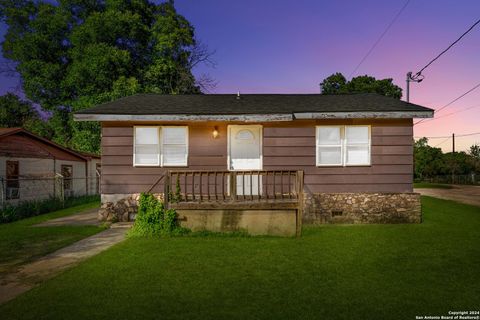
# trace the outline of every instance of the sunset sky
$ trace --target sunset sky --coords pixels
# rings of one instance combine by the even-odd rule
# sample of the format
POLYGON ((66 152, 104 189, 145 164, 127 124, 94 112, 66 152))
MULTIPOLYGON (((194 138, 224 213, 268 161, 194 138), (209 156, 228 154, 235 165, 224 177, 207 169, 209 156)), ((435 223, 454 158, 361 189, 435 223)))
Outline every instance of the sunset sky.
MULTIPOLYGON (((215 51, 214 59, 217 63, 216 68, 200 67, 195 70, 196 74, 209 73, 219 83, 213 93, 313 93, 319 92, 319 83, 326 77, 335 72, 341 72, 348 77, 406 1, 402 0, 339 1, 299 0, 248 0, 236 1, 214 0, 176 0, 176 7, 195 27, 197 37, 215 51)), ((395 83, 405 89, 405 74, 409 71, 416 72, 450 44, 480 18, 480 0, 411 0, 405 9, 374 50, 353 76, 366 74, 381 78, 393 78, 395 83)), ((438 109, 480 83, 480 24, 432 65, 424 71, 425 81, 411 84, 410 102, 438 109)), ((426 136, 431 137, 468 134, 480 132, 480 87, 462 99, 435 115, 440 119, 422 123, 415 127, 415 137, 426 136), (468 108, 469 110, 447 115, 468 108)), ((467 150, 472 143, 480 143, 480 134, 456 138, 457 150, 467 150)), ((18 84, 18 79, 1 76, 0 81, 0 94, 10 91, 18 84)), ((451 151, 451 139, 430 139, 430 145, 442 147, 444 151, 451 151)), ((2 38, 6 27, 2 24, 0 31, 2 38)))

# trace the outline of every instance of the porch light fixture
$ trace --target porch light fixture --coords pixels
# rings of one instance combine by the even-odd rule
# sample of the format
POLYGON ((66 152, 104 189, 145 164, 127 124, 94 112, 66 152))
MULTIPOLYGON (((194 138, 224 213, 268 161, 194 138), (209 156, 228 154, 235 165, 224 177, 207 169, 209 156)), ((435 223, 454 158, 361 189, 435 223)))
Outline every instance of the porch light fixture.
POLYGON ((215 140, 218 136, 219 135, 218 128, 219 127, 215 126, 213 131, 212 134, 212 135, 215 140))

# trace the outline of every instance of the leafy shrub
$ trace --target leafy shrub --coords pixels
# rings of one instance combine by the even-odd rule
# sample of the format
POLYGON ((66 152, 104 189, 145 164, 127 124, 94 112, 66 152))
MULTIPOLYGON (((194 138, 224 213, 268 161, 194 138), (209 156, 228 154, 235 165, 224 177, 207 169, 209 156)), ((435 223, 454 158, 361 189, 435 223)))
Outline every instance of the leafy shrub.
POLYGON ((169 194, 169 198, 170 202, 174 203, 179 202, 182 200, 181 192, 181 188, 180 184, 179 175, 177 175, 176 182, 175 191, 173 194, 170 189, 169 194))
POLYGON ((133 227, 129 232, 129 236, 156 236, 179 235, 185 234, 190 232, 190 230, 179 226, 176 211, 173 209, 166 209, 163 203, 157 199, 152 194, 146 193, 141 193, 139 200, 139 204, 135 222, 133 227))
POLYGON ((23 201, 15 205, 7 204, 4 208, 0 210, 0 223, 6 223, 51 212, 70 207, 101 200, 99 195, 86 195, 88 196, 83 196, 67 198, 64 202, 58 198, 50 198, 42 200, 23 201))

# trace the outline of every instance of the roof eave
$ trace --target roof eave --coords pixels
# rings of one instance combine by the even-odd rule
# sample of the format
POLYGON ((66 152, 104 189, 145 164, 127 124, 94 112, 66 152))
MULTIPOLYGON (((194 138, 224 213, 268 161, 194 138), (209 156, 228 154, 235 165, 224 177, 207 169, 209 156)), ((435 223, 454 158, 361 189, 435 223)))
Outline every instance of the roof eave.
POLYGON ((217 115, 204 115, 182 114, 177 114, 173 115, 167 114, 140 115, 114 114, 81 114, 78 113, 74 115, 74 120, 79 121, 228 121, 251 122, 263 122, 286 121, 293 121, 293 114, 257 114, 217 115))
POLYGON ((308 112, 294 113, 294 118, 297 119, 357 119, 361 118, 363 119, 368 118, 381 119, 404 118, 433 118, 434 112, 433 110, 427 110, 423 111, 366 111, 344 112, 308 112))
POLYGON ((404 118, 432 118, 434 112, 429 110, 424 111, 379 111, 333 112, 304 112, 289 114, 263 114, 213 115, 203 115, 181 114, 172 115, 168 114, 138 115, 126 114, 94 114, 78 113, 73 116, 76 121, 229 121, 252 122, 264 122, 291 121, 295 119, 351 119, 368 118, 381 119, 404 118))

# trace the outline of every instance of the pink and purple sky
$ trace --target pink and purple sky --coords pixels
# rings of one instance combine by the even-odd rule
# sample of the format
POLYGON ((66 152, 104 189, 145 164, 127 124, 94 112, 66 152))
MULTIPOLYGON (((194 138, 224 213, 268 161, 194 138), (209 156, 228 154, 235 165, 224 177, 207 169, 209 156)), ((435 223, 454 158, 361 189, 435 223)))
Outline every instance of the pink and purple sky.
MULTIPOLYGON (((215 51, 214 59, 217 63, 216 68, 198 67, 196 74, 208 73, 219 82, 213 93, 319 93, 319 83, 330 74, 340 72, 348 76, 405 3, 405 0, 328 1, 310 0, 238 0, 176 0, 176 8, 195 26, 197 37, 215 51)), ((366 74, 381 78, 393 78, 396 84, 405 89, 405 74, 409 71, 416 72, 456 39, 480 17, 480 0, 411 0, 408 5, 371 54, 353 76, 366 74)), ((480 26, 477 26, 456 45, 432 65, 424 71, 425 81, 411 84, 411 102, 437 109, 448 103, 480 82, 480 26)), ((480 88, 437 114, 439 119, 422 123, 415 127, 415 136, 446 136, 480 132, 480 88), (468 110, 444 116, 468 108, 468 110)), ((456 138, 456 151, 465 150, 474 143, 480 143, 480 135, 456 138)), ((0 76, 0 95, 16 86, 18 80, 0 76)), ((451 151, 451 139, 431 139, 429 145, 442 147, 444 151, 451 151)), ((0 28, 0 37, 6 32, 3 24, 0 28)))

